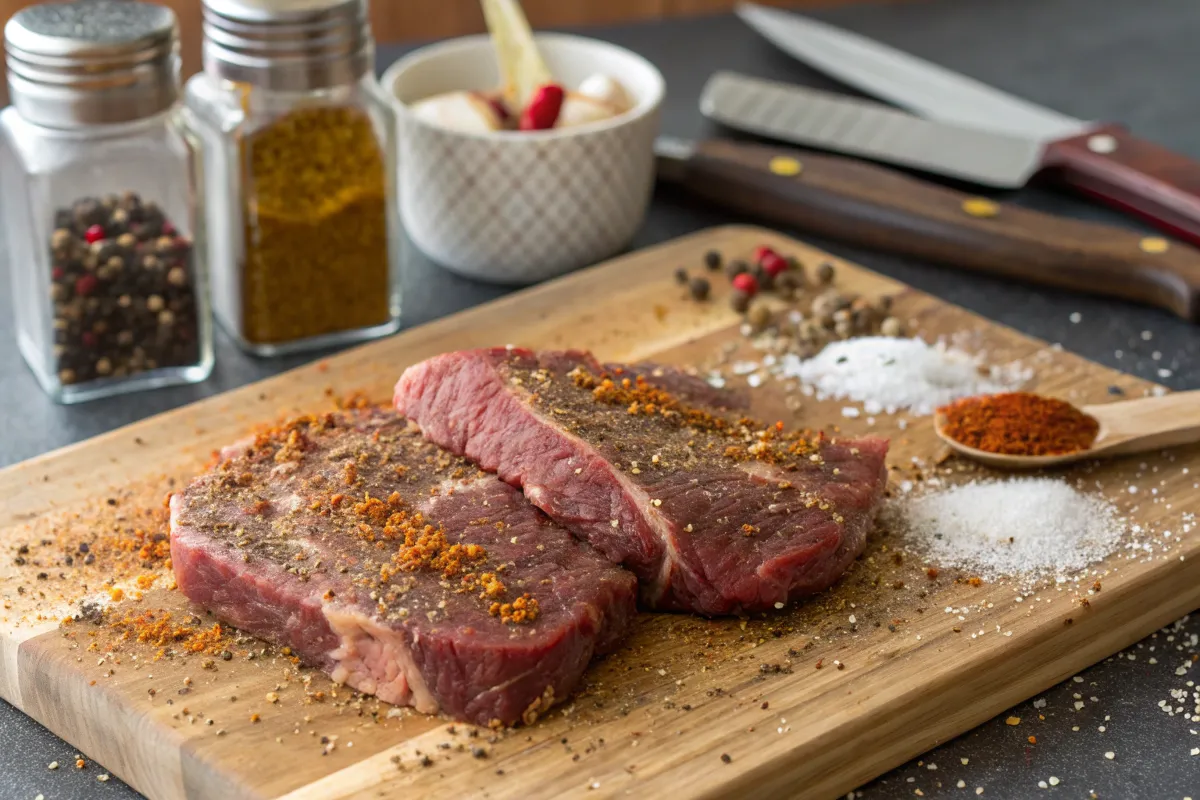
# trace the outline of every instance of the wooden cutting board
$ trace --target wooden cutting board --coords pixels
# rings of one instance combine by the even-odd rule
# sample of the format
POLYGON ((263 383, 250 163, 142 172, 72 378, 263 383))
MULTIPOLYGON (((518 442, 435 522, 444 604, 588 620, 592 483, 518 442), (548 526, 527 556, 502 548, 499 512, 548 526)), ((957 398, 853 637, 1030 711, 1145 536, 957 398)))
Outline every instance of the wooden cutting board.
MULTIPOLYGON (((15 566, 15 548, 43 536, 85 535, 98 506, 160 496, 198 470, 214 449, 285 413, 326 409, 331 395, 357 390, 384 401, 404 366, 445 350, 497 344, 589 348, 605 359, 702 364, 728 345, 746 346, 718 277, 712 303, 692 302, 672 276, 680 264, 698 273, 703 252, 716 248, 732 259, 765 242, 812 265, 826 259, 837 265, 840 289, 872 296, 890 293, 910 332, 932 337, 957 333, 997 364, 1019 359, 1036 369, 1035 388, 1086 403, 1106 401, 1110 384, 1139 395, 1151 385, 1065 353, 778 234, 748 227, 722 227, 662 245, 0 471, 3 624, 0 633, 0 694, 152 798, 549 797, 832 797, 845 792, 1139 639, 1200 605, 1200 531, 1183 529, 1179 514, 1196 503, 1200 449, 1077 469, 1067 474, 1108 495, 1157 542, 1148 552, 1126 550, 1095 569, 1103 589, 1069 583, 1021 597, 1010 583, 972 584, 970 576, 947 570, 931 579, 915 557, 897 564, 898 537, 878 535, 839 586, 812 602, 774 614, 715 621, 670 614, 643 614, 625 650, 592 667, 578 696, 533 726, 499 734, 390 708, 305 674, 277 653, 250 659, 253 643, 237 642, 230 661, 191 655, 154 659, 155 649, 128 642, 106 653, 106 634, 80 622, 60 628, 62 580, 80 580, 75 569, 54 565, 44 586, 33 573, 48 568, 44 550, 40 565, 15 566)), ((929 468, 942 455, 927 418, 915 418, 904 431, 892 417, 846 419, 840 413, 845 403, 805 401, 800 411, 789 410, 780 384, 771 379, 752 392, 757 417, 891 436, 895 481, 910 477, 914 456, 929 468)), ((176 592, 154 587, 121 607, 170 610, 181 620, 191 615, 176 592)))

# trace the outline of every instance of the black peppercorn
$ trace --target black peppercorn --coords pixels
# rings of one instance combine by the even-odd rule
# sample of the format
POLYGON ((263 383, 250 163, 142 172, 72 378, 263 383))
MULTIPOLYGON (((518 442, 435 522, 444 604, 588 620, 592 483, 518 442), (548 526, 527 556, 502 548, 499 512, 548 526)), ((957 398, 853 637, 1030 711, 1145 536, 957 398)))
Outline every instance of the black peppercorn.
POLYGON ((731 296, 731 305, 734 310, 739 313, 745 313, 750 304, 751 296, 747 293, 735 289, 731 296))
POLYGON ((192 243, 180 234, 155 203, 145 203, 133 192, 102 198, 83 198, 55 214, 56 226, 49 239, 51 281, 48 291, 51 308, 55 369, 62 384, 78 384, 98 378, 125 377, 156 366, 182 366, 199 361, 198 323, 191 265, 192 243))
POLYGON ((716 271, 720 269, 722 264, 722 257, 719 251, 715 250, 710 250, 705 253, 704 259, 704 263, 707 268, 712 271, 716 271))
POLYGON ((763 291, 770 291, 774 289, 775 283, 775 277, 761 266, 756 266, 752 273, 758 284, 759 288, 763 291))
POLYGON ((680 284, 687 284, 689 278, 686 269, 680 267, 675 270, 674 275, 676 282, 680 284))
POLYGON ((709 296, 711 287, 709 282, 706 278, 700 277, 696 277, 691 280, 689 284, 689 288, 692 298, 698 301, 705 301, 709 296))
POLYGON ((738 275, 749 271, 749 266, 746 261, 738 259, 730 262, 726 265, 725 272, 732 279, 738 275))

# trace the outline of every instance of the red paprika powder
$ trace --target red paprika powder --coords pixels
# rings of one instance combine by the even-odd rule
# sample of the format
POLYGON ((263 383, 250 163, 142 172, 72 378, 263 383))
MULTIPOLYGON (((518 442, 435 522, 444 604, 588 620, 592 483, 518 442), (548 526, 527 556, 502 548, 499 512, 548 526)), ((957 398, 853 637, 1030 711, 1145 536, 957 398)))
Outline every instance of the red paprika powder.
POLYGON ((1015 392, 965 398, 938 409, 941 430, 947 436, 969 447, 992 453, 1029 456, 1058 455, 1090 449, 1098 433, 1099 422, 1065 401, 1029 393, 1015 392))

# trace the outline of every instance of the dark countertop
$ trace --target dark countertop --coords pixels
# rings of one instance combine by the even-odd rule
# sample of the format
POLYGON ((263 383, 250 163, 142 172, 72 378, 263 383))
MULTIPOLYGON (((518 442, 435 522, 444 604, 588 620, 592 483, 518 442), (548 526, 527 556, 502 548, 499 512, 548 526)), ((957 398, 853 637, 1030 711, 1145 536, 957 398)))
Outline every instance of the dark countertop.
MULTIPOLYGON (((934 0, 834 9, 813 14, 892 43, 1030 99, 1083 118, 1115 120, 1168 147, 1200 158, 1200 106, 1192 101, 1194 77, 1200 73, 1200 6, 1190 0, 1011 0, 934 0)), ((1016 708, 862 788, 856 796, 875 798, 974 796, 981 786, 984 798, 1027 798, 1044 791, 1074 798, 1200 798, 1200 756, 1189 755, 1200 743, 1200 710, 1193 694, 1200 667, 1178 676, 1177 668, 1199 650, 1200 615, 1194 615, 1075 678, 1016 708), (1170 717, 1160 706, 1161 700, 1182 711, 1170 717), (1173 700, 1172 691, 1184 689, 1188 696, 1173 700), (1020 717, 1020 725, 1005 724, 1008 716, 1020 717)), ((1200 332, 1162 312, 1111 301, 1005 283, 805 237, 859 263, 1104 364, 1181 389, 1200 387, 1200 332)), ((57 406, 46 399, 18 356, 8 309, 0 313, 0 421, 0 467, 272 374, 322 355, 259 361, 244 356, 221 338, 214 377, 201 386, 165 390, 72 407, 57 406)), ((661 67, 669 85, 663 132, 689 137, 713 133, 695 107, 700 88, 711 72, 720 68, 830 88, 835 86, 766 44, 730 15, 593 30, 588 32, 642 52, 661 67)), ((73 769, 75 749, 0 701, 0 798, 128 798, 138 796, 118 781, 97 782, 101 768, 73 769), (63 767, 48 772, 47 763, 57 760, 63 767)), ((460 279, 424 263, 415 263, 405 276, 404 323, 407 328, 502 295, 506 290, 460 279)), ((734 219, 661 190, 633 247, 644 246, 734 219)), ((1043 210, 1135 227, 1135 223, 1079 200, 1040 189, 1026 189, 1006 199, 1043 210)), ((384 46, 378 63, 385 67, 404 49, 384 46)))

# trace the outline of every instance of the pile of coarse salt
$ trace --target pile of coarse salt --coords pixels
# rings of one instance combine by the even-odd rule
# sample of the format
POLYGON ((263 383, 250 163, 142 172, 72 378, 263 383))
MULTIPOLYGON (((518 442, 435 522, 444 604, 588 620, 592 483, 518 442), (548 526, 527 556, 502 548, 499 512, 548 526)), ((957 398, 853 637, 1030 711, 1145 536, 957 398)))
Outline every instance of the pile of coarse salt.
POLYGON ((1099 495, 1084 494, 1062 480, 1049 478, 1021 478, 1002 480, 977 481, 892 500, 886 507, 882 517, 906 538, 910 547, 937 565, 970 571, 981 578, 992 580, 1003 577, 1037 579, 1052 576, 1064 579, 1115 552, 1127 526, 1113 505, 1099 495))
POLYGON ((1017 388, 1031 377, 1031 371, 1014 364, 983 369, 978 359, 940 342, 931 345, 921 339, 876 336, 855 338, 831 343, 814 357, 804 360, 791 353, 782 356, 780 373, 783 378, 796 378, 820 399, 842 399, 862 403, 867 414, 894 413, 902 409, 919 416, 929 415, 938 407, 963 397, 1009 391, 1017 388))

